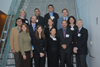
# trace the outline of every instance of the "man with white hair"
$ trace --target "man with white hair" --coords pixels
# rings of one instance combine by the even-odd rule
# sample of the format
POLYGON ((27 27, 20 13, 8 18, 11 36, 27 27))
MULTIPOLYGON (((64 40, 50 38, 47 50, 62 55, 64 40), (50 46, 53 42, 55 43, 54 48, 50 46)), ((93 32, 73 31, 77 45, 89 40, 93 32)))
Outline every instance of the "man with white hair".
POLYGON ((86 67, 86 61, 87 47, 88 33, 87 28, 86 30, 83 26, 83 23, 81 19, 78 19, 76 23, 77 27, 78 25, 78 29, 79 30, 75 31, 74 38, 74 42, 72 43, 74 43, 73 47, 74 45, 73 52, 76 53, 76 61, 77 67, 86 67))

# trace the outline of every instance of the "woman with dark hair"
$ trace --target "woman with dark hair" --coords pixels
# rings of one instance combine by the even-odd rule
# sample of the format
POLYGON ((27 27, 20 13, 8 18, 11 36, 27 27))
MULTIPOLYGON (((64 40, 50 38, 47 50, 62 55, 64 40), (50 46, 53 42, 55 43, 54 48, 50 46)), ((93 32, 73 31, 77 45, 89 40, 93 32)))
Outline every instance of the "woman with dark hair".
POLYGON ((48 63, 48 67, 58 67, 59 63, 59 46, 60 48, 59 40, 56 36, 56 28, 51 28, 50 30, 50 34, 48 38, 46 39, 47 41, 47 53, 48 63))
POLYGON ((36 28, 35 36, 34 41, 34 55, 35 67, 45 67, 45 59, 46 45, 45 37, 42 26, 40 25, 39 24, 36 28))
POLYGON ((20 33, 18 37, 19 51, 21 63, 21 67, 31 67, 31 59, 33 56, 33 54, 31 46, 31 39, 29 33, 28 27, 24 22, 21 26, 21 28, 20 33))
MULTIPOLYGON (((70 28, 70 29, 72 32, 72 43, 71 44, 73 45, 74 36, 74 32, 79 29, 78 28, 76 25, 76 18, 75 20, 74 16, 70 16, 68 19, 68 24, 70 28)), ((72 55, 72 62, 71 60, 72 66, 73 64, 73 53, 72 55)), ((74 67, 75 66, 73 66, 73 67, 74 67)))
POLYGON ((45 27, 44 33, 47 39, 47 36, 48 38, 50 34, 50 30, 53 26, 54 28, 54 23, 52 19, 48 19, 48 23, 46 29, 45 27))

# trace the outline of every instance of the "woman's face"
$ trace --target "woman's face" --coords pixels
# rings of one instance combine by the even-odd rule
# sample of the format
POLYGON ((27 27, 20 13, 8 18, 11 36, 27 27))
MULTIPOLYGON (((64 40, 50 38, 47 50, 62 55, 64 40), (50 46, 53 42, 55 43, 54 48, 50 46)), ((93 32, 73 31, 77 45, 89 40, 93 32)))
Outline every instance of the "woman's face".
POLYGON ((70 18, 69 22, 71 23, 69 24, 74 24, 74 19, 72 18, 70 18))
POLYGON ((51 26, 52 26, 53 23, 51 19, 48 20, 48 25, 51 26))
POLYGON ((22 29, 25 33, 26 32, 26 28, 27 29, 24 24, 22 27, 22 29))
POLYGON ((55 35, 56 33, 56 29, 53 29, 50 31, 51 35, 55 35))
POLYGON ((25 12, 23 10, 20 14, 21 17, 24 17, 25 16, 25 12))
POLYGON ((41 33, 42 32, 42 28, 40 27, 37 29, 38 33, 41 33))

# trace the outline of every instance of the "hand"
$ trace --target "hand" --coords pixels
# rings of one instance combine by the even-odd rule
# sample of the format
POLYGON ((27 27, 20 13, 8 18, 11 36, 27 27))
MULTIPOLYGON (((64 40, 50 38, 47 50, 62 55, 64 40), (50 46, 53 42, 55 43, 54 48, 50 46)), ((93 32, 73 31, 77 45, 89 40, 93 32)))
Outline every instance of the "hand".
POLYGON ((73 52, 76 53, 77 53, 77 49, 78 48, 74 47, 73 52))
POLYGON ((15 53, 15 50, 12 50, 12 53, 15 53))
POLYGON ((31 59, 33 56, 33 54, 31 54, 31 59))
POLYGON ((73 42, 72 43, 73 45, 73 42))
POLYGON ((67 47, 66 44, 63 44, 62 47, 64 49, 68 48, 67 47))
POLYGON ((26 55, 23 55, 23 59, 26 60, 26 55))
POLYGON ((43 57, 44 55, 44 53, 40 53, 40 57, 43 57))

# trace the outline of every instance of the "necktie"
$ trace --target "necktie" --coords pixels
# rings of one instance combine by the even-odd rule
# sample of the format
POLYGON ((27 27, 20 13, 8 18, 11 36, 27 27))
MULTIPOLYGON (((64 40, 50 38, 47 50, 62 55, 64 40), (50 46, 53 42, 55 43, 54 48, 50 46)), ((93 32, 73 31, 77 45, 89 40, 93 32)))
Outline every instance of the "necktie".
POLYGON ((52 13, 50 17, 53 21, 52 17, 52 13))
POLYGON ((64 32, 64 38, 66 33, 65 29, 64 28, 63 34, 64 32))
POLYGON ((35 31, 35 25, 33 25, 33 31, 35 31))
POLYGON ((65 19, 66 21, 66 16, 65 19))

